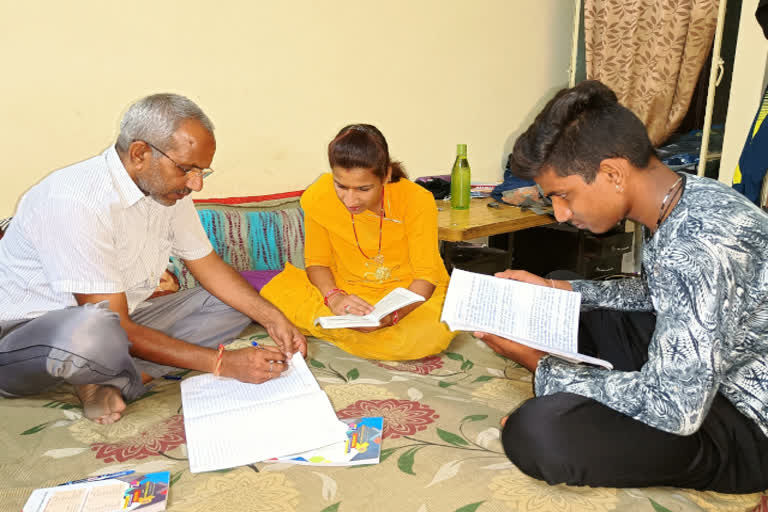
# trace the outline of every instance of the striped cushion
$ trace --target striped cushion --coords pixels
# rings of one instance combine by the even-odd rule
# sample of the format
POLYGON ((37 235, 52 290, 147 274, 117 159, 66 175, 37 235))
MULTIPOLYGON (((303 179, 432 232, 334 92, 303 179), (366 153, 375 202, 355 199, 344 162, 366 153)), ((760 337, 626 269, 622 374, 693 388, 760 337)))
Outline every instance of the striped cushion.
MULTIPOLYGON (((303 211, 298 207, 266 211, 253 211, 261 209, 250 207, 228 207, 211 209, 209 205, 199 205, 198 213, 204 228, 215 251, 229 264, 238 271, 251 270, 281 270, 287 261, 300 268, 304 268, 304 236, 303 211)), ((189 288, 196 284, 194 278, 177 258, 171 258, 170 268, 179 278, 181 288, 189 288)))

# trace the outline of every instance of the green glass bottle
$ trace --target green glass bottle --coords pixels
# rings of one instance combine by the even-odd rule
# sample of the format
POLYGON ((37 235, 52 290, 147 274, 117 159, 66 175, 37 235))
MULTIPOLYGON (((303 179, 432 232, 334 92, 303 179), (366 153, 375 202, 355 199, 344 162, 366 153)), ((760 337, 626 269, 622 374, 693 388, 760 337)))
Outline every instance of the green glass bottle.
POLYGON ((470 204, 471 172, 467 157, 467 144, 457 144, 457 154, 451 175, 451 209, 468 209, 470 204))

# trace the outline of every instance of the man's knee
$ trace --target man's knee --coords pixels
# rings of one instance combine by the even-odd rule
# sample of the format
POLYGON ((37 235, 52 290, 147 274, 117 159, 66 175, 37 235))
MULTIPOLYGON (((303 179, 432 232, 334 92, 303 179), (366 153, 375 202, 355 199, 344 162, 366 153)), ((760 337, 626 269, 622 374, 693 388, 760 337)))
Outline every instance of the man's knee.
MULTIPOLYGON (((201 310, 201 316, 194 317, 195 323, 201 321, 205 323, 207 328, 202 330, 200 325, 194 329, 198 331, 202 334, 208 332, 207 336, 210 337, 212 332, 217 336, 219 335, 228 342, 236 337, 252 322, 251 318, 231 306, 228 305, 215 296, 206 291, 203 293, 204 300, 201 310)), ((197 337, 194 335, 188 340, 198 345, 197 337)))
POLYGON ((204 290, 201 294, 203 298, 203 304, 201 308, 202 313, 208 313, 220 318, 223 317, 229 317, 231 322, 241 323, 245 325, 249 324, 251 320, 248 316, 228 305, 215 296, 204 290))
POLYGON ((571 467, 578 462, 573 460, 567 447, 571 442, 572 425, 569 425, 568 412, 577 406, 577 402, 587 399, 568 393, 559 393, 552 395, 530 399, 508 416, 502 432, 502 444, 509 459, 522 471, 532 477, 546 481, 551 484, 563 482, 566 477, 562 470, 566 467, 571 467))
POLYGON ((188 295, 184 298, 192 305, 195 313, 182 321, 194 320, 193 321, 217 322, 229 325, 237 324, 242 325, 241 330, 252 321, 249 317, 222 301, 217 297, 206 290, 202 286, 198 286, 189 290, 188 295))
POLYGON ((49 357, 49 370, 68 373, 74 370, 70 366, 81 366, 83 360, 91 362, 105 368, 123 367, 123 361, 129 354, 130 343, 124 330, 121 326, 119 315, 103 304, 86 304, 77 308, 72 308, 56 327, 49 357))
MULTIPOLYGON (((119 316, 102 303, 85 305, 53 311, 25 323, 2 339, 5 352, 0 353, 0 362, 3 366, 3 371, 0 375, 0 387, 5 395, 16 396, 33 394, 49 388, 62 380, 78 385, 94 382, 105 382, 130 372, 133 366, 128 350, 130 345, 125 332, 121 327, 119 316)), ((128 379, 124 376, 118 384, 123 385, 128 379)), ((140 381, 137 373, 135 379, 140 381)))

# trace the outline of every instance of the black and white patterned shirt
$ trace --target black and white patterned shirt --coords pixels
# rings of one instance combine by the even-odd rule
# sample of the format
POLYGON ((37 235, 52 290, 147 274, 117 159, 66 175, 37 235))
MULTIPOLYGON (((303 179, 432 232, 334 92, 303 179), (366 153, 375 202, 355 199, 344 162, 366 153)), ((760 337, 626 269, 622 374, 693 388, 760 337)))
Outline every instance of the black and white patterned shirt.
POLYGON ((657 322, 649 348, 649 359, 640 371, 625 372, 575 365, 553 357, 543 357, 536 372, 535 389, 539 396, 565 391, 589 397, 613 409, 660 430, 682 435, 692 434, 699 429, 717 392, 721 393, 768 435, 768 216, 739 193, 714 180, 688 175, 684 193, 675 208, 644 248, 643 259, 645 278, 610 281, 572 281, 573 290, 581 292, 583 305, 627 311, 656 311, 657 322))

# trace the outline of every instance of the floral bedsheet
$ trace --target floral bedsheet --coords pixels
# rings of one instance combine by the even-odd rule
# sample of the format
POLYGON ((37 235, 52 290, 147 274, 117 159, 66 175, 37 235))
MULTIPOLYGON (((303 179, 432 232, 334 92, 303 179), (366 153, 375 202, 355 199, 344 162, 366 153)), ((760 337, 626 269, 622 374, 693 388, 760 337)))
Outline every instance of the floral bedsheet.
MULTIPOLYGON (((665 488, 619 489, 552 486, 525 476, 505 458, 499 439, 499 419, 532 395, 530 372, 497 355, 469 334, 461 333, 443 354, 408 362, 370 361, 354 357, 321 340, 310 340, 308 360, 310 367, 341 417, 384 416, 381 463, 373 466, 321 467, 263 463, 218 472, 191 474, 188 466, 179 381, 156 380, 148 393, 129 405, 122 420, 106 427, 83 419, 76 399, 65 389, 34 398, 0 399, 0 510, 19 511, 33 489, 84 477, 127 469, 171 472, 169 511, 275 511, 349 512, 366 511, 428 512, 555 511, 742 511, 755 509, 762 495, 730 495, 665 488)), ((244 346, 255 340, 270 343, 263 329, 253 324, 232 346, 244 346)))

